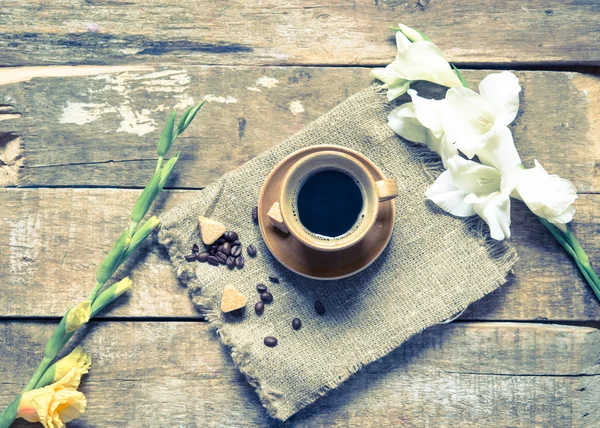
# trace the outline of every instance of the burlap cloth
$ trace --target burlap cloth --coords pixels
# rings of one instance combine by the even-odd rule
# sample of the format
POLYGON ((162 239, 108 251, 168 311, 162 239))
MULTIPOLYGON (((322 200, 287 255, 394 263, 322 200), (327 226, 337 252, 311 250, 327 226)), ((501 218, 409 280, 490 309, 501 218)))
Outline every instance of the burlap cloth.
POLYGON ((229 346, 234 362, 254 387, 271 417, 284 420, 336 387, 364 366, 382 357, 422 330, 450 318, 502 284, 516 257, 515 251, 506 245, 485 240, 475 218, 467 221, 446 214, 425 200, 424 192, 433 181, 431 167, 423 162, 424 147, 402 141, 388 127, 386 118, 390 108, 382 91, 373 86, 351 97, 297 134, 221 178, 183 204, 164 214, 158 240, 167 248, 179 278, 189 287, 194 302, 204 310, 210 322, 217 328, 223 343, 229 346), (342 280, 330 281, 311 280, 293 273, 276 261, 262 241, 259 229, 251 220, 251 208, 256 206, 262 184, 273 167, 287 155, 303 147, 320 144, 334 144, 346 146, 365 154, 381 168, 386 176, 397 178, 402 195, 396 199, 397 217, 393 235, 387 248, 374 264, 359 274, 342 280), (239 233, 244 244, 254 243, 260 255, 254 259, 246 257, 246 267, 231 271, 224 266, 217 268, 204 263, 186 263, 183 257, 199 239, 197 215, 204 215, 218 220, 239 233), (234 284, 248 299, 247 311, 242 318, 222 314, 219 309, 222 290, 226 284, 234 284), (267 284, 275 298, 260 317, 254 313, 253 304, 259 299, 255 287, 260 282, 267 284), (325 304, 327 311, 323 316, 316 315, 313 304, 317 298, 325 304), (274 348, 267 348, 263 343, 264 336, 276 336, 280 343, 274 348), (290 327, 293 317, 302 319, 303 329, 295 331, 290 327), (280 278, 280 284, 269 283, 268 275, 280 278))

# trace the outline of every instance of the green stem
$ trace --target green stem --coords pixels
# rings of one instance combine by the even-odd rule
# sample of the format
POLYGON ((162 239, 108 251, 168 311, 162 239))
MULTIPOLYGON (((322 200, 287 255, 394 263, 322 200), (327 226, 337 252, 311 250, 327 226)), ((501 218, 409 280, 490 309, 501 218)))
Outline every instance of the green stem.
POLYGON ((576 238, 566 225, 566 232, 564 232, 557 227, 541 217, 538 217, 539 221, 546 227, 563 247, 574 260, 578 268, 600 302, 600 280, 590 264, 588 257, 576 238))
POLYGON ((155 172, 155 173, 159 171, 161 167, 164 158, 163 156, 159 156, 156 167, 155 172))
POLYGON ((38 382, 50 365, 53 359, 47 357, 43 357, 43 358, 31 379, 22 392, 26 392, 32 390, 38 382))

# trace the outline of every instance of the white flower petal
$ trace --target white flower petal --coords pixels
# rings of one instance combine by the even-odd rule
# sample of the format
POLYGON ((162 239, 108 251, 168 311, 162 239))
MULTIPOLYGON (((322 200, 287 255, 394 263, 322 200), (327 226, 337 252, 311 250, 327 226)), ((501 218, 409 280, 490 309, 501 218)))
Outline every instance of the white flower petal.
POLYGON ((448 168, 448 159, 454 156, 458 155, 458 151, 455 145, 450 142, 444 134, 441 138, 437 138, 430 130, 427 130, 427 139, 426 143, 429 148, 433 151, 440 155, 444 168, 448 168))
POLYGON ((466 203, 465 200, 466 193, 455 186, 449 171, 445 171, 439 176, 430 188, 426 191, 425 196, 441 208, 447 212, 460 217, 467 217, 472 215, 476 212, 473 211, 472 204, 466 203))
POLYGON ((482 148, 477 149, 476 153, 482 163, 485 165, 491 166, 499 170, 502 176, 502 185, 501 190, 503 194, 509 195, 518 183, 520 175, 522 171, 521 160, 514 143, 512 135, 509 129, 505 126, 500 126, 493 129, 487 136, 485 144, 482 148))
MULTIPOLYGON (((413 81, 418 80, 424 80, 450 87, 461 86, 460 80, 445 59, 442 53, 436 45, 427 41, 417 41, 408 46, 404 50, 400 50, 394 62, 390 64, 396 73, 405 79, 413 81)), ((402 32, 397 32, 397 39, 398 35, 402 32)))
POLYGON ((469 160, 464 159, 459 156, 454 156, 447 160, 448 168, 454 186, 462 190, 467 194, 485 195, 496 192, 500 189, 501 179, 501 174, 497 169, 469 160))
POLYGON ((493 109, 495 115, 503 125, 509 125, 515 118, 518 112, 519 104, 519 94, 521 90, 517 77, 513 73, 506 71, 502 71, 504 72, 491 74, 487 76, 480 82, 479 89, 481 95, 489 102, 493 109))
POLYGON ((444 133, 442 121, 442 112, 444 100, 438 100, 428 99, 418 96, 417 91, 411 89, 408 92, 411 97, 416 115, 419 121, 437 137, 441 137, 444 133))
POLYGON ((385 83, 383 86, 384 89, 388 89, 387 95, 388 101, 391 101, 405 93, 409 88, 410 82, 400 76, 392 69, 391 64, 384 68, 376 68, 371 70, 371 75, 375 78, 385 83))
POLYGON ((549 175, 536 159, 534 168, 523 170, 520 177, 516 190, 519 196, 533 213, 548 220, 550 222, 557 225, 565 224, 571 221, 575 213, 575 208, 573 205, 578 196, 575 186, 568 180, 560 178, 558 175, 549 175))
POLYGON ((427 129, 417 120, 413 103, 405 103, 393 110, 388 116, 388 126, 398 135, 410 141, 421 143, 427 143, 427 129))
POLYGON ((474 194, 469 194, 465 199, 465 203, 473 203, 473 209, 488 225, 490 229, 490 236, 496 240, 502 240, 510 237, 510 198, 497 191, 488 195, 480 197, 474 194))
POLYGON ((457 144, 459 149, 470 158, 474 156, 477 150, 485 144, 486 140, 486 135, 492 128, 495 121, 495 117, 491 108, 484 98, 475 92, 467 88, 459 87, 461 88, 451 88, 447 92, 444 104, 442 106, 442 120, 444 131, 450 141, 457 144))
POLYGON ((411 42, 401 31, 397 31, 396 34, 396 43, 398 51, 398 52, 402 52, 409 48, 412 43, 411 42))

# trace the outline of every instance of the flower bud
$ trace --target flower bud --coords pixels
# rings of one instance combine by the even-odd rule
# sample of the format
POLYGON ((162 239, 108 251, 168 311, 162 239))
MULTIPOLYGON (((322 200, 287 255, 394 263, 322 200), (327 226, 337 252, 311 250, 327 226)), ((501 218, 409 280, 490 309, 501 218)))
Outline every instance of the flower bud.
POLYGON ((88 299, 71 308, 66 317, 65 330, 67 334, 75 331, 81 327, 81 326, 89 321, 91 313, 91 303, 88 299))
POLYGON ((161 176, 160 181, 158 186, 161 191, 168 180, 176 163, 178 160, 180 153, 181 152, 178 152, 172 157, 167 161, 161 170, 161 176))
POLYGON ((177 132, 178 135, 184 132, 185 130, 193 120, 200 109, 206 101, 202 101, 201 103, 196 106, 190 107, 182 116, 178 125, 177 132))
POLYGON ((118 282, 112 285, 101 293, 96 299, 93 304, 91 310, 91 317, 96 316, 103 308, 107 306, 115 300, 132 286, 132 282, 129 277, 125 277, 125 278, 118 282))
POLYGON ((426 40, 430 40, 428 38, 418 31, 401 23, 399 25, 399 29, 407 38, 413 42, 426 40))
POLYGON ((58 361, 48 368, 36 385, 35 388, 41 388, 57 381, 65 377, 74 368, 80 376, 87 373, 91 365, 91 357, 83 352, 82 346, 77 346, 70 354, 58 361))
POLYGON ((143 225, 138 228, 132 237, 129 245, 123 256, 123 260, 127 259, 139 246, 148 236, 151 232, 155 230, 160 224, 160 219, 155 216, 151 216, 143 225))
MULTIPOLYGON (((155 172, 155 173, 136 202, 132 211, 131 217, 132 225, 137 226, 146 214, 154 200, 160 191, 159 184, 161 180, 161 168, 155 172)), ((129 231, 133 233, 133 230, 129 231)))
POLYGON ((160 157, 164 157, 170 148, 172 144, 173 140, 173 131, 176 114, 176 112, 172 111, 165 125, 165 127, 161 135, 157 148, 157 152, 160 157))
POLYGON ((123 254, 128 247, 131 239, 128 235, 128 231, 124 231, 112 248, 99 267, 97 272, 96 279, 99 284, 103 284, 107 282, 113 274, 120 264, 123 254))

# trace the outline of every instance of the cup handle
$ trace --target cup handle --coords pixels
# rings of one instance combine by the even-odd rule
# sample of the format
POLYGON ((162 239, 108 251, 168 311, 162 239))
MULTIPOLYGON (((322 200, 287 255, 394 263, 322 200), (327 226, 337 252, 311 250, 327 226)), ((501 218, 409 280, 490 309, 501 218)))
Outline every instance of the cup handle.
POLYGON ((279 202, 275 202, 268 211, 267 215, 273 226, 285 233, 290 233, 283 219, 280 207, 279 202))
POLYGON ((397 182, 393 179, 388 178, 375 182, 376 189, 380 202, 388 201, 397 197, 398 195, 398 187, 397 182))

